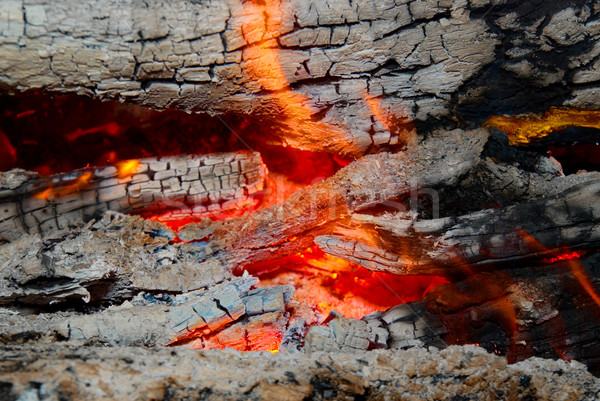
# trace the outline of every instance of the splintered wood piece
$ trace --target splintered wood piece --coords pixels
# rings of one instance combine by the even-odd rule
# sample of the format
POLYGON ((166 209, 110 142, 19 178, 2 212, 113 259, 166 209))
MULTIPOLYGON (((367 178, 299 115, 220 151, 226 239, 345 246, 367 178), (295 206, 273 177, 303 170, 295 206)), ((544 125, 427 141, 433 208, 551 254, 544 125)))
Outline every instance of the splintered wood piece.
POLYGON ((194 246, 185 244, 184 251, 168 243, 175 236, 168 228, 159 223, 132 216, 110 213, 93 225, 64 232, 58 232, 43 239, 38 235, 25 235, 10 243, 0 246, 0 304, 12 303, 46 305, 70 300, 96 303, 102 301, 118 302, 131 297, 141 291, 179 293, 210 287, 232 277, 216 258, 200 261, 194 258, 194 246))
POLYGON ((252 195, 263 189, 267 171, 258 153, 239 152, 196 156, 166 157, 125 162, 118 165, 84 169, 70 173, 46 177, 41 177, 17 170, 0 174, 0 239, 11 241, 25 234, 46 234, 54 230, 66 229, 101 216, 106 210, 155 216, 163 220, 183 219, 187 217, 204 218, 215 214, 242 208, 253 203, 252 195))
POLYGON ((593 181, 572 187, 557 195, 499 209, 489 209, 462 216, 428 220, 406 220, 357 214, 353 216, 353 221, 374 228, 379 243, 375 245, 365 244, 361 239, 336 235, 316 237, 315 242, 323 251, 374 271, 382 271, 397 274, 436 274, 452 273, 451 267, 469 266, 475 268, 491 264, 514 263, 519 260, 528 260, 556 252, 561 249, 597 248, 600 243, 600 176, 593 181))

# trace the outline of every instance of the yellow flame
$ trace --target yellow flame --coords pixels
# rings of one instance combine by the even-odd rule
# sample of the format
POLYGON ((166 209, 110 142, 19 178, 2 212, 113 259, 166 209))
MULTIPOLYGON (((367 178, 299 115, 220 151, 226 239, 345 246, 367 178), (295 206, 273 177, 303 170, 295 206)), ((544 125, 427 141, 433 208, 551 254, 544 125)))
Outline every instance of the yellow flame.
POLYGON ((138 160, 128 160, 130 161, 121 162, 117 164, 118 172, 118 177, 122 179, 133 175, 138 171, 141 164, 138 160))
POLYGON ((542 139, 551 133, 557 131, 570 127, 600 128, 600 110, 580 108, 552 107, 543 115, 526 114, 514 116, 492 116, 484 123, 484 127, 495 128, 507 133, 510 145, 522 145, 537 141, 542 139))

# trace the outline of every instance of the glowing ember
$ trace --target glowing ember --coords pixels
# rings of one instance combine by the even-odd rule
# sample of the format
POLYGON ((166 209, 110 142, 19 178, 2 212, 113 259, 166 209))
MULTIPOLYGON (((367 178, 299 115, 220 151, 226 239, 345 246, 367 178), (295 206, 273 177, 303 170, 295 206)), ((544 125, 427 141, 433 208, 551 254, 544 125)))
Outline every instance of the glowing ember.
POLYGON ((508 134, 509 144, 514 145, 525 145, 542 139, 550 133, 570 127, 600 128, 600 110, 596 110, 579 108, 561 108, 555 107, 550 109, 542 115, 520 115, 511 117, 505 116, 495 116, 488 119, 484 126, 501 130, 508 134))
POLYGON ((17 159, 17 153, 16 149, 12 144, 10 140, 5 133, 0 130, 0 171, 6 171, 11 169, 15 166, 17 159))
POLYGON ((106 134, 112 136, 117 136, 121 134, 122 128, 115 122, 110 122, 103 125, 97 126, 87 129, 80 129, 80 128, 70 133, 64 135, 68 142, 72 142, 84 136, 92 134, 101 133, 106 134))
POLYGON ((326 254, 314 245, 301 253, 272 262, 270 267, 265 269, 265 265, 249 267, 247 270, 261 279, 259 286, 267 287, 277 285, 290 284, 295 287, 295 299, 313 309, 321 322, 333 309, 346 317, 359 319, 373 311, 384 310, 396 305, 420 299, 433 288, 448 283, 446 278, 438 276, 401 276, 385 273, 370 271, 341 259, 326 254))
POLYGON ((566 252, 558 255, 554 257, 542 259, 541 263, 549 264, 554 263, 560 261, 564 261, 578 259, 582 257, 587 252, 583 251, 575 251, 571 252, 566 252))

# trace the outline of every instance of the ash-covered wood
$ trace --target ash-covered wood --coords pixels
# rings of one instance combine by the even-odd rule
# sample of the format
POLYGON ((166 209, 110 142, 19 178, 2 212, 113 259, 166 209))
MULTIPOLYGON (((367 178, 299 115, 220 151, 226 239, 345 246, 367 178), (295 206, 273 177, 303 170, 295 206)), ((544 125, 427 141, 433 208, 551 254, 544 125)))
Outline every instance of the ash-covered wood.
POLYGON ((180 0, 167 3, 101 0, 91 2, 10 0, 0 13, 0 80, 6 91, 36 89, 84 94, 103 99, 119 99, 161 109, 169 107, 214 113, 250 114, 262 120, 282 143, 308 150, 323 150, 357 156, 374 149, 400 145, 415 132, 412 121, 428 126, 440 119, 457 117, 468 123, 484 121, 489 115, 543 111, 550 105, 596 107, 599 102, 598 77, 599 34, 597 2, 585 0, 568 3, 559 0, 522 2, 518 0, 438 1, 408 0, 404 1, 292 0, 259 3, 235 1, 192 2, 180 0))
POLYGON ((127 168, 127 161, 120 165, 85 169, 70 173, 44 177, 19 170, 0 173, 0 240, 11 241, 25 234, 45 233, 67 229, 78 223, 84 223, 102 215, 107 210, 126 213, 151 214, 164 220, 183 219, 187 217, 204 218, 217 213, 230 211, 252 204, 252 195, 263 189, 267 171, 258 153, 238 152, 210 155, 169 157, 131 161, 131 171, 121 171, 127 168))
POLYGON ((189 292, 177 296, 156 298, 151 295, 139 296, 118 306, 113 306, 97 313, 84 314, 75 312, 47 313, 32 315, 13 313, 7 309, 1 309, 0 337, 3 344, 19 343, 26 339, 45 342, 65 342, 87 345, 103 344, 113 346, 141 345, 152 346, 164 346, 170 344, 185 344, 193 341, 194 348, 222 348, 229 345, 233 347, 242 341, 243 346, 234 348, 244 350, 262 349, 260 332, 253 337, 247 335, 254 329, 267 332, 265 327, 274 321, 280 321, 272 349, 277 349, 284 336, 288 320, 286 309, 293 295, 293 287, 281 286, 250 290, 259 280, 253 277, 245 276, 213 285, 209 289, 189 292), (235 332, 234 343, 225 339, 235 332))
POLYGON ((307 353, 323 351, 328 352, 357 352, 380 348, 405 349, 416 347, 431 347, 444 348, 449 345, 441 338, 447 334, 448 330, 437 316, 428 313, 423 302, 413 302, 396 306, 383 312, 379 311, 367 315, 360 319, 348 319, 335 312, 330 315, 332 319, 326 325, 310 327, 306 336, 305 349, 307 353))
POLYGON ((564 400, 595 399, 600 396, 600 382, 576 362, 552 361, 535 358, 513 365, 508 365, 505 358, 490 354, 475 346, 451 347, 443 351, 416 349, 405 351, 375 351, 357 354, 341 353, 318 353, 307 356, 295 354, 243 353, 232 351, 205 351, 200 354, 193 350, 179 349, 121 347, 117 350, 104 347, 30 346, 13 346, 1 348, 3 357, 0 363, 0 395, 7 400, 38 396, 87 400, 104 398, 117 399, 149 399, 232 400, 265 399, 281 400, 324 399, 338 400, 357 399, 395 399, 400 395, 406 399, 451 399, 564 400))
POLYGON ((13 242, 0 246, 0 263, 2 267, 0 274, 0 304, 12 303, 50 305, 69 300, 89 302, 114 301, 130 298, 140 291, 163 292, 185 292, 212 286, 231 276, 217 260, 198 261, 193 255, 194 245, 181 245, 190 252, 184 252, 168 244, 176 235, 162 224, 137 217, 109 213, 96 223, 67 231, 57 231, 43 238, 38 234, 22 236, 13 242))

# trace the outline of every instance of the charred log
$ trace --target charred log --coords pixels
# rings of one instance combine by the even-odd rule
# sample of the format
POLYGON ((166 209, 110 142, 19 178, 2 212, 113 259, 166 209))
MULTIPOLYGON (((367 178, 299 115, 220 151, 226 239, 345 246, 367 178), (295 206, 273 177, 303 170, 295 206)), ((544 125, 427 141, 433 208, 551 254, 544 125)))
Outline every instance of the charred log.
POLYGON ((260 3, 218 1, 209 3, 170 2, 168 6, 152 2, 144 7, 139 2, 117 3, 107 0, 99 0, 93 3, 77 4, 67 1, 44 4, 37 2, 10 1, 4 9, 0 51, 2 85, 7 91, 35 89, 86 94, 100 99, 119 99, 159 109, 170 107, 197 112, 251 114, 271 126, 270 132, 279 137, 279 141, 302 149, 320 149, 357 156, 370 149, 400 146, 414 133, 413 120, 422 125, 457 116, 467 123, 483 121, 488 116, 508 112, 542 112, 550 105, 594 107, 598 104, 597 72, 598 47, 598 5, 589 0, 566 4, 561 1, 524 3, 517 1, 441 2, 407 1, 402 4, 340 1, 318 2, 293 1, 260 3), (536 97, 522 96, 524 92, 536 93, 536 97))

